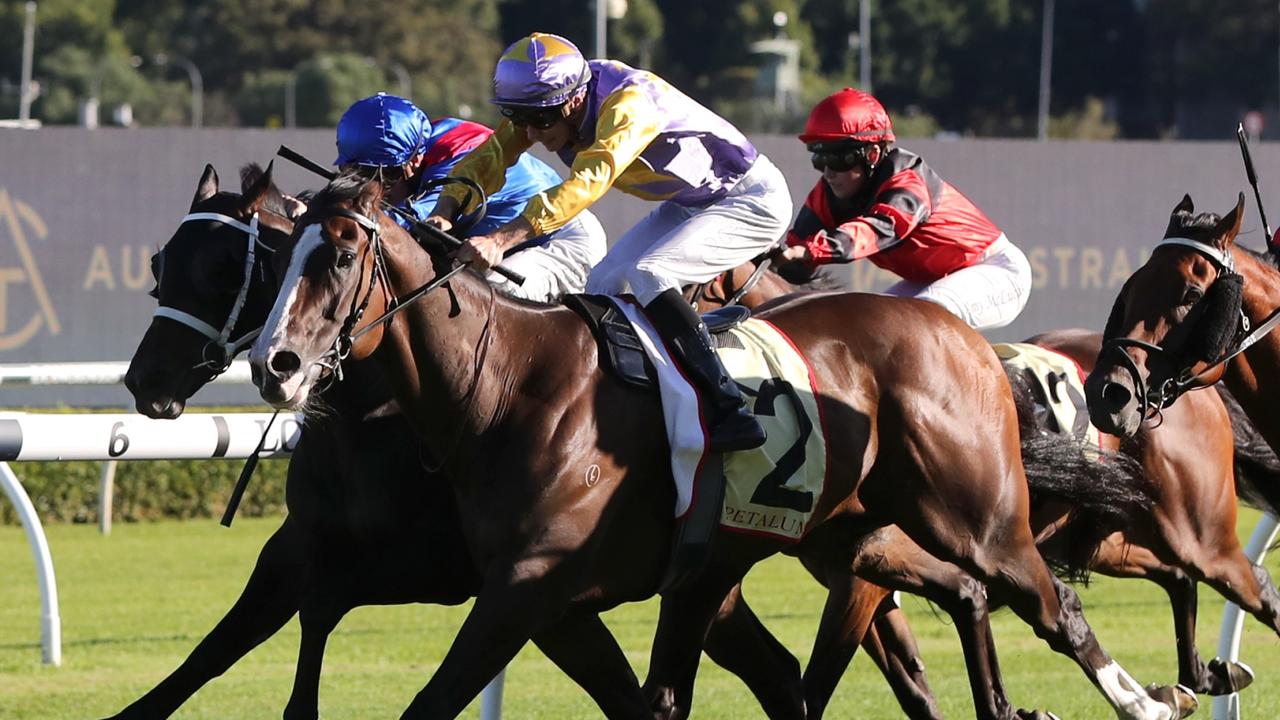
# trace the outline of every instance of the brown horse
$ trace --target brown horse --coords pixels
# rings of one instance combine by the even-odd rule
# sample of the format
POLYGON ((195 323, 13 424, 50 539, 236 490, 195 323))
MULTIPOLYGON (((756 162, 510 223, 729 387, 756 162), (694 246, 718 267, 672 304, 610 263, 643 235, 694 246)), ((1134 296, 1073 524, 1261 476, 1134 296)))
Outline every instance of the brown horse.
MULTIPOLYGON (((284 280, 275 308, 249 356, 264 399, 278 407, 305 408, 317 381, 345 357, 373 357, 384 366, 400 403, 455 489, 468 546, 482 577, 482 590, 440 667, 404 717, 455 717, 524 643, 558 623, 579 622, 608 606, 653 595, 665 570, 674 506, 658 401, 614 379, 600 368, 592 335, 571 310, 504 299, 473 272, 445 269, 449 262, 440 251, 427 252, 379 210, 380 185, 344 176, 319 193, 276 264, 284 280), (395 300, 411 293, 420 299, 406 306, 395 300), (394 306, 404 310, 388 319, 382 314, 394 306)), ((1056 650, 1074 659, 1123 717, 1176 718, 1179 709, 1152 699, 1103 651, 1085 623, 1075 593, 1054 578, 1036 551, 1028 523, 1027 483, 1020 460, 1016 411, 1001 367, 982 337, 934 304, 868 295, 823 294, 796 299, 766 315, 812 361, 830 443, 827 488, 814 507, 806 544, 849 566, 857 541, 874 529, 894 522, 931 553, 956 563, 1008 599, 1013 610, 1056 650)), ((779 541, 721 532, 707 570, 688 585, 664 596, 646 686, 652 705, 641 698, 626 715, 687 714, 703 638, 723 601, 753 563, 782 549, 779 541)))
MULTIPOLYGON (((1235 245, 1245 207, 1242 193, 1234 208, 1222 216, 1212 213, 1197 214, 1188 195, 1173 209, 1164 237, 1145 264, 1124 283, 1108 320, 1100 353, 1085 385, 1091 418, 1100 429, 1124 437, 1133 437, 1149 426, 1169 423, 1175 410, 1208 394, 1188 391, 1209 386, 1221 378, 1272 450, 1280 448, 1280 423, 1265 392, 1280 386, 1280 338, 1265 325, 1280 305, 1280 276, 1274 255, 1263 256, 1235 245)), ((1211 557, 1200 558, 1213 573, 1203 579, 1280 634, 1280 597, 1265 569, 1233 558, 1211 557)), ((1272 508, 1279 507, 1280 485, 1273 483, 1256 487, 1272 508)), ((1233 534, 1210 546, 1230 549, 1236 542, 1233 534)))
MULTIPOLYGON (((1123 451, 1139 463, 1154 495, 1154 512, 1137 518, 1122 531, 1092 541, 1068 530, 1072 508, 1067 497, 1044 503, 1032 515, 1032 528, 1045 555, 1062 561, 1064 553, 1085 554, 1091 570, 1117 577, 1147 577, 1161 586, 1170 596, 1174 614, 1179 664, 1179 683, 1197 692, 1216 695, 1239 691, 1253 680, 1247 666, 1215 660, 1205 665, 1195 647, 1196 583, 1206 580, 1234 603, 1244 599, 1231 583, 1251 567, 1235 536, 1236 496, 1233 486, 1243 471, 1274 476, 1278 465, 1273 453, 1259 454, 1251 438, 1255 431, 1237 410, 1228 422, 1228 407, 1217 394, 1200 394, 1167 413, 1160 433, 1144 430, 1137 442, 1123 445, 1116 436, 1104 436, 1104 451, 1123 451), (1233 475, 1233 449, 1242 462, 1233 475)), ((958 568, 929 557, 899 532, 885 531, 865 547, 856 567, 896 589, 928 590, 936 601, 951 594, 947 609, 973 592, 958 568)), ((857 643, 857 635, 846 625, 824 624, 817 646, 825 648, 806 669, 806 694, 811 715, 823 707, 857 643), (840 626, 843 635, 831 638, 825 631, 840 626)), ((1101 336, 1087 331, 1055 331, 1027 340, 1069 357, 1087 371, 1091 368, 1101 346, 1101 336)), ((753 269, 745 264, 707 284, 698 295, 709 305, 734 295, 723 288, 743 286, 753 269)), ((879 629, 874 625, 867 631, 873 658, 880 667, 920 663, 910 656, 893 663, 875 655, 887 634, 908 632, 905 621, 879 629)), ((1025 435, 1040 433, 1032 418, 1032 397, 1022 378, 1011 377, 1025 435)), ((804 290, 776 277, 763 293, 755 296, 757 302, 773 299, 768 292, 804 290)), ((913 678, 885 673, 896 688, 909 687, 913 678)), ((999 676, 981 678, 974 687, 999 687, 999 676)), ((914 647, 911 636, 889 641, 892 648, 914 647)), ((1032 501, 1047 494, 1031 486, 1032 501)), ((854 617, 856 601, 840 617, 854 617)), ((971 630, 957 620, 962 637, 971 630)), ((838 578, 826 577, 823 584, 842 582, 838 578)), ((970 637, 968 642, 982 642, 981 637, 970 637)), ((980 708, 983 696, 974 692, 980 708)), ((1084 471, 1092 476, 1101 468, 1084 471)), ((993 669, 994 649, 989 649, 993 669)))
MULTIPOLYGON (((283 716, 314 719, 318 713, 318 687, 326 638, 348 610, 362 605, 412 603, 459 604, 476 593, 480 581, 467 553, 450 486, 423 468, 420 442, 388 394, 379 369, 369 361, 348 363, 344 380, 333 384, 322 394, 326 412, 309 419, 289 466, 286 492, 289 514, 261 552, 249 582, 231 610, 168 678, 114 717, 119 718, 167 718, 195 692, 298 614, 302 631, 295 682, 283 716)), ((180 415, 189 396, 221 372, 237 349, 235 339, 253 336, 270 311, 277 288, 269 257, 293 229, 268 172, 252 166, 245 168, 243 195, 219 191, 217 173, 206 167, 187 218, 152 261, 156 297, 161 307, 134 355, 125 381, 141 413, 169 419, 180 415), (216 342, 220 328, 227 328, 228 343, 216 342)), ((710 636, 707 649, 711 658, 746 681, 771 717, 789 717, 799 705, 799 664, 767 631, 744 603, 725 610, 710 636)), ((636 682, 629 666, 593 666, 591 656, 578 649, 563 653, 553 636, 538 641, 567 673, 595 696, 608 697, 619 672, 622 684, 636 682)))

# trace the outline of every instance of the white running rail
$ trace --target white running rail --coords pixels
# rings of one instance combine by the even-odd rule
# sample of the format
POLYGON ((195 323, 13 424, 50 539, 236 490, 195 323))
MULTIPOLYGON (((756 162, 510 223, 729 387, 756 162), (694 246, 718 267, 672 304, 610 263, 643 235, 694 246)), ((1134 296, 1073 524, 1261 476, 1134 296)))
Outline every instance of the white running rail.
MULTIPOLYGON (((1228 602, 1225 608, 1220 633, 1218 656, 1230 662, 1238 661, 1243 626, 1244 614, 1236 604, 1228 602)), ((1245 549, 1246 555, 1253 564, 1261 564, 1280 530, 1280 523, 1275 516, 1264 514, 1252 534, 1245 549)), ((1229 695, 1214 697, 1211 716, 1215 720, 1240 720, 1240 706, 1238 694, 1233 693, 1229 695)))

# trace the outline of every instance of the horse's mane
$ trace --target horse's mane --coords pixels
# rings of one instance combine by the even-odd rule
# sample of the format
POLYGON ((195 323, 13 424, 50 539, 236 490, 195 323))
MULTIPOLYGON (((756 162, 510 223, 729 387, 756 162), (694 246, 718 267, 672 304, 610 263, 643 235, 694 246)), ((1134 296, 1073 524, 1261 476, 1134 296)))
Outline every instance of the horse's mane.
POLYGON ((1190 211, 1178 210, 1171 215, 1166 235, 1191 230, 1214 230, 1223 217, 1213 212, 1207 212, 1196 214, 1190 211))
POLYGON ((345 202, 353 201, 359 197, 369 183, 373 181, 354 173, 345 173, 339 175, 332 180, 323 188, 315 194, 310 205, 316 207, 322 208, 345 202))
POLYGON ((1235 245, 1236 249, 1241 251, 1260 263, 1270 268, 1280 271, 1280 259, 1274 254, 1270 252, 1261 252, 1239 245, 1237 242, 1235 245))
MULTIPOLYGON (((268 190, 262 206, 265 210, 284 217, 290 216, 281 190, 272 182, 268 190)), ((258 163, 249 163, 240 168, 241 192, 245 192, 251 185, 259 180, 265 171, 258 163)))
MULTIPOLYGON (((1196 214, 1186 211, 1176 211, 1171 216, 1166 236, 1185 234, 1189 231, 1211 231, 1215 229, 1223 217, 1213 212, 1207 212, 1196 214)), ((1260 252, 1239 244, 1237 236, 1234 247, 1253 259, 1271 268, 1280 270, 1280 258, 1269 252, 1260 252)))

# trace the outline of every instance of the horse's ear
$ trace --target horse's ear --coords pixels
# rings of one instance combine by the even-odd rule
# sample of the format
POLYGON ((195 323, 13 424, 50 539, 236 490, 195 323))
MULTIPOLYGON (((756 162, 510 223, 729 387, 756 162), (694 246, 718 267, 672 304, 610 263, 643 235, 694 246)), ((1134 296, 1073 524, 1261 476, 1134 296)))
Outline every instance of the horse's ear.
POLYGON ((241 210, 245 215, 249 215, 259 210, 263 203, 269 195, 272 188, 272 174, 274 161, 270 161, 267 167, 251 185, 243 190, 241 201, 241 210))
POLYGON ((372 217, 382 197, 382 183, 374 181, 370 181, 363 184, 355 203, 355 207, 357 211, 369 217, 372 217))
POLYGON ((219 189, 219 183, 217 173, 211 164, 206 164, 205 168, 192 201, 191 206, 192 210, 200 203, 215 195, 219 189))
POLYGON ((1234 240, 1240 230, 1245 206, 1245 194, 1241 191, 1238 195, 1237 205, 1220 220, 1216 228, 1218 236, 1215 242, 1224 249, 1234 240))

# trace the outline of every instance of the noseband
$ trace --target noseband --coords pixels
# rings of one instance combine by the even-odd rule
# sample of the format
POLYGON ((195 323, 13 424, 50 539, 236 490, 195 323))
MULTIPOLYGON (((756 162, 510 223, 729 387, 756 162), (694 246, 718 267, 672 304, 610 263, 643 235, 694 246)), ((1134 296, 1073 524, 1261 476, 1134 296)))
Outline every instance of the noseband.
POLYGON ((221 330, 191 314, 174 307, 159 305, 153 316, 168 318, 188 327, 208 338, 201 352, 202 361, 192 369, 207 369, 215 376, 225 372, 236 355, 255 340, 262 328, 257 328, 232 341, 230 336, 238 320, 252 283, 252 271, 257 263, 256 250, 260 244, 267 253, 274 253, 274 249, 261 243, 259 236, 259 215, 256 211, 248 224, 224 214, 212 212, 201 212, 187 214, 180 223, 180 227, 191 221, 209 221, 218 222, 241 230, 247 236, 245 261, 242 284, 229 314, 221 330))
MULTIPOLYGON (((1275 314, 1255 332, 1240 340, 1241 336, 1249 333, 1250 323, 1237 298, 1234 310, 1237 317, 1234 327, 1221 346, 1213 350, 1214 358, 1206 358, 1208 365, 1198 373, 1193 370, 1195 363, 1183 366, 1176 376, 1167 378, 1156 387, 1148 387, 1127 348, 1138 348, 1147 353, 1148 357, 1165 357, 1171 367, 1179 367, 1181 358, 1160 345, 1125 337, 1104 337, 1100 355, 1113 354, 1129 375, 1139 401, 1139 411, 1144 421, 1157 418, 1163 408, 1167 408, 1201 379, 1243 351, 1267 333, 1280 319, 1280 315, 1275 314)), ((1218 275, 1200 303, 1206 303, 1214 291, 1224 292, 1227 288, 1220 282, 1243 284, 1243 278, 1236 270, 1233 256, 1207 243, 1183 237, 1166 237, 1156 246, 1175 245, 1189 247, 1207 259, 1217 269, 1218 275)), ((1109 335, 1120 308, 1117 304, 1104 335, 1109 335)))

